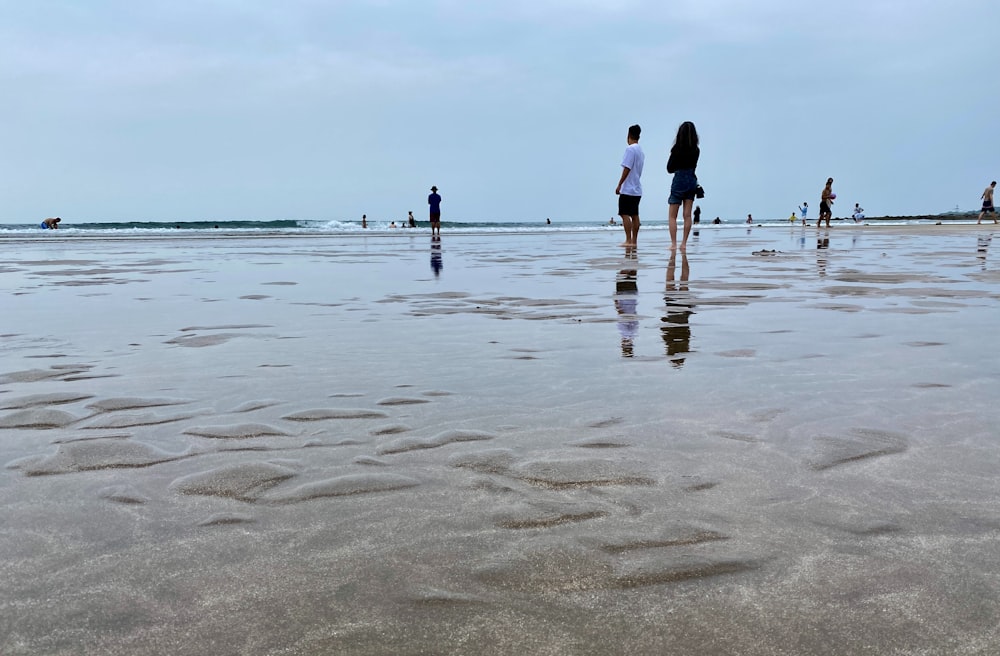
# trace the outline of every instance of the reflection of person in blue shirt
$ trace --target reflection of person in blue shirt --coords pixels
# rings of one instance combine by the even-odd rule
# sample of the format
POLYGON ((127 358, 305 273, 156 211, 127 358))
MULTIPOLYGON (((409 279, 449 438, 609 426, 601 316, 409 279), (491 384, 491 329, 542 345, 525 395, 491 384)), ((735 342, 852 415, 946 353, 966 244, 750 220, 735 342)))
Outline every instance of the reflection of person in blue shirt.
POLYGON ((430 265, 435 277, 438 277, 443 267, 441 245, 439 237, 432 237, 431 252, 430 265))

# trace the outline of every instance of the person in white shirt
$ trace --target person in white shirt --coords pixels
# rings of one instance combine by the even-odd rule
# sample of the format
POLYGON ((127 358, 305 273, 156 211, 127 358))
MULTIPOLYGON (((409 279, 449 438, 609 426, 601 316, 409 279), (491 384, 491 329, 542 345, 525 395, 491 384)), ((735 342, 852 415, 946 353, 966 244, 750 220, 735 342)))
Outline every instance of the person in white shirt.
POLYGON ((622 173, 615 192, 619 197, 619 213, 625 233, 625 241, 622 245, 628 248, 635 248, 637 244, 637 237, 640 225, 639 212, 639 204, 642 196, 641 177, 644 161, 644 153, 638 143, 642 131, 638 124, 628 127, 627 145, 622 161, 622 173))

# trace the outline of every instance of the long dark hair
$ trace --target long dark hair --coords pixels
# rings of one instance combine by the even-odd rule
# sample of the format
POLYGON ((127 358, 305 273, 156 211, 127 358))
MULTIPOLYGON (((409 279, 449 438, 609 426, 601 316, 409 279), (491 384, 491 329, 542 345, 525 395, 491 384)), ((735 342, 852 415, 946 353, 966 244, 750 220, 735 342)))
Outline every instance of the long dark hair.
POLYGON ((694 123, 686 120, 679 126, 675 140, 675 145, 685 149, 697 149, 699 146, 699 138, 694 123))

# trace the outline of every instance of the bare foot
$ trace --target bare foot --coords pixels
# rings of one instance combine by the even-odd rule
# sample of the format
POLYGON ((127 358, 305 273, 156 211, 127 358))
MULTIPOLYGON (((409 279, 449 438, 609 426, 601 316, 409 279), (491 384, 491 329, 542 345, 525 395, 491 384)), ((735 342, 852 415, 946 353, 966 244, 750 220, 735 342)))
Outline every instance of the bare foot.
POLYGON ((677 244, 674 242, 672 242, 669 249, 670 250, 672 251, 677 249, 677 244))
POLYGON ((682 251, 686 251, 686 242, 682 242, 680 246, 680 250, 682 251))

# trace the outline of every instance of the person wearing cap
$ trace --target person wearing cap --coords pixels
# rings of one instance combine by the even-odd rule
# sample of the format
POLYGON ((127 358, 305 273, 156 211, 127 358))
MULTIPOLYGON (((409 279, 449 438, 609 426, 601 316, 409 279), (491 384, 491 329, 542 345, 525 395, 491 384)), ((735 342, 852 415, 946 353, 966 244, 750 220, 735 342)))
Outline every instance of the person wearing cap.
POLYGON ((432 236, 440 236, 440 210, 441 196, 437 193, 438 189, 436 186, 431 186, 431 193, 428 197, 429 211, 429 215, 432 232, 432 236))
POLYGON ((40 225, 41 229, 58 229, 58 225, 61 221, 62 218, 56 217, 54 218, 47 218, 42 221, 40 225))

